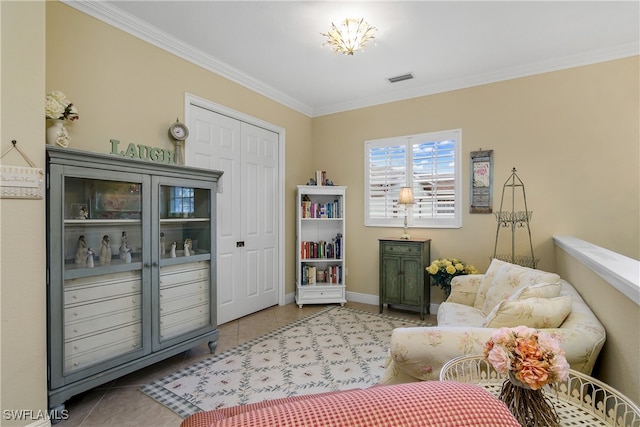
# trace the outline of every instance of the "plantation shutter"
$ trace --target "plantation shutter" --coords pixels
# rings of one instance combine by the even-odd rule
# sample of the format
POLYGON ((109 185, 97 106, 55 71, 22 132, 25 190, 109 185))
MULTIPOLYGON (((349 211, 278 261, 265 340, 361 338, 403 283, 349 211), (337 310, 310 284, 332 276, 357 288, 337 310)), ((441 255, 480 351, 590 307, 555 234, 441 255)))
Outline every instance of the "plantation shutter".
POLYGON ((416 219, 451 217, 455 216, 455 176, 454 172, 455 160, 455 140, 436 141, 425 140, 412 144, 413 162, 413 186, 415 205, 413 206, 412 217, 416 219))
POLYGON ((401 186, 409 186, 413 189, 415 204, 408 208, 408 226, 443 228, 457 228, 461 226, 460 185, 461 173, 460 168, 461 130, 452 130, 409 136, 365 141, 365 226, 401 226, 404 222, 404 206, 397 205, 401 186))
POLYGON ((375 223, 377 219, 398 218, 398 210, 397 202, 401 187, 406 185, 407 179, 407 144, 400 144, 384 146, 377 146, 378 144, 372 144, 368 149, 369 174, 368 177, 368 198, 367 205, 369 210, 368 217, 375 223))

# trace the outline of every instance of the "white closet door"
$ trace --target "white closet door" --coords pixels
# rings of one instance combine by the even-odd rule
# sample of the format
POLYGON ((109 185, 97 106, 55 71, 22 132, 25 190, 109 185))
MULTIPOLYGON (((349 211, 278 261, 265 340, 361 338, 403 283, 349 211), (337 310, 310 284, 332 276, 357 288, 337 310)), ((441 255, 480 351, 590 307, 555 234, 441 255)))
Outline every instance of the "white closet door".
POLYGON ((254 312, 278 303, 277 286, 278 229, 276 216, 278 199, 277 195, 278 135, 273 132, 242 122, 241 124, 242 156, 241 168, 242 172, 242 207, 241 216, 243 223, 242 232, 244 239, 243 264, 246 274, 245 285, 239 284, 243 294, 239 296, 248 312, 254 312))
POLYGON ((221 181, 222 193, 218 194, 217 231, 217 313, 218 325, 271 306, 278 303, 277 275, 278 255, 278 224, 277 220, 278 198, 277 184, 278 168, 278 134, 196 106, 192 105, 190 113, 190 134, 186 156, 187 164, 204 168, 218 169, 224 172, 221 181))

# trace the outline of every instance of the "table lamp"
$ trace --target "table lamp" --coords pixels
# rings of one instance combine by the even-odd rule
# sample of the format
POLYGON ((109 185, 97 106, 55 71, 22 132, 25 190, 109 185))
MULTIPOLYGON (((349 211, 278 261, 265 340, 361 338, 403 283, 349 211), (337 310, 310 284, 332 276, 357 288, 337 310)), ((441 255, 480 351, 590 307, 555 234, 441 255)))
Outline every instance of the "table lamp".
POLYGON ((413 192, 411 187, 401 187, 400 192, 398 203, 400 205, 404 205, 404 231, 400 238, 403 239, 410 239, 410 235, 408 233, 407 218, 407 214, 408 206, 414 204, 413 192))

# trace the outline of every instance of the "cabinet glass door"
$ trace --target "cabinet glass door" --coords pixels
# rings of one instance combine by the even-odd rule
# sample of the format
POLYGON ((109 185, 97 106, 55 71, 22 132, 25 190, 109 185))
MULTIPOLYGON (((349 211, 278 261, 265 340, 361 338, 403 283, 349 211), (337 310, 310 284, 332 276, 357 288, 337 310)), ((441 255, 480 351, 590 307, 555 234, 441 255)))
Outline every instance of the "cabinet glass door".
POLYGON ((171 339, 210 326, 212 322, 212 302, 213 298, 211 260, 212 238, 212 223, 211 219, 212 193, 210 188, 199 188, 187 181, 183 185, 159 185, 159 231, 157 253, 160 268, 159 293, 159 340, 161 345, 169 345, 171 339))
POLYGON ((63 265, 58 267, 62 270, 63 284, 62 300, 63 308, 63 370, 65 375, 143 349, 142 317, 143 270, 142 196, 142 182, 106 180, 67 176, 64 179, 61 210, 63 221, 62 239, 63 265))

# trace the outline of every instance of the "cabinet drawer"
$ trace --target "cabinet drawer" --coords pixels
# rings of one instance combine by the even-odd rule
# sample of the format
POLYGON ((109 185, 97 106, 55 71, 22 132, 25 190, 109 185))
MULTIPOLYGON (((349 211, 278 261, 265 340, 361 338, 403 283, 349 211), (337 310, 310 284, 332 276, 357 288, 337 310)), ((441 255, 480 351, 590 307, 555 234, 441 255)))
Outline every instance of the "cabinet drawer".
MULTIPOLYGON (((92 310, 97 304, 85 307, 88 315, 81 318, 66 319, 64 330, 64 337, 65 341, 76 338, 121 326, 134 322, 138 322, 141 318, 141 310, 139 304, 132 305, 127 308, 123 309, 103 311, 99 313, 92 310)), ((65 310, 65 317, 67 314, 65 310)))
POLYGON ((65 306, 80 304, 104 298, 113 298, 120 295, 137 294, 141 293, 141 280, 140 271, 111 274, 97 277, 95 276, 66 280, 64 294, 65 306))
POLYGON ((421 245, 412 243, 393 243, 382 243, 381 247, 381 251, 383 254, 394 255, 392 254, 407 255, 415 255, 417 256, 421 255, 421 245))
POLYGON ((201 295, 209 295, 209 280, 203 281, 190 283, 183 285, 164 288, 160 290, 160 298, 161 302, 183 297, 188 295, 192 295, 196 294, 201 295))
POLYGON ((119 356, 135 350, 141 348, 142 344, 141 322, 137 322, 130 325, 90 336, 85 338, 67 341, 64 348, 65 356, 64 368, 67 373, 93 365, 119 356))
POLYGON ((312 288, 306 289, 304 286, 299 288, 301 298, 307 301, 316 299, 323 300, 329 298, 341 299, 344 298, 344 287, 337 287, 333 289, 330 287, 317 288, 313 289, 312 288))
POLYGON ((164 289, 173 286, 185 284, 193 282, 209 282, 209 274, 210 266, 209 261, 201 261, 193 263, 181 264, 167 266, 162 266, 160 274, 160 289, 164 289))
POLYGON ((199 294, 186 295, 179 298, 175 298, 170 300, 161 299, 160 304, 160 310, 161 316, 165 314, 169 314, 176 311, 185 310, 195 306, 206 304, 208 306, 209 301, 209 297, 208 293, 197 293, 199 294))
POLYGON ((160 324, 160 336, 161 340, 165 340, 183 333, 197 329, 206 326, 210 323, 210 309, 208 304, 195 306, 188 309, 179 311, 164 315, 161 315, 160 324))
POLYGON ((64 308, 64 317, 65 325, 76 322, 101 317, 113 312, 119 312, 141 307, 141 294, 137 293, 124 297, 110 299, 93 303, 72 305, 64 308))

